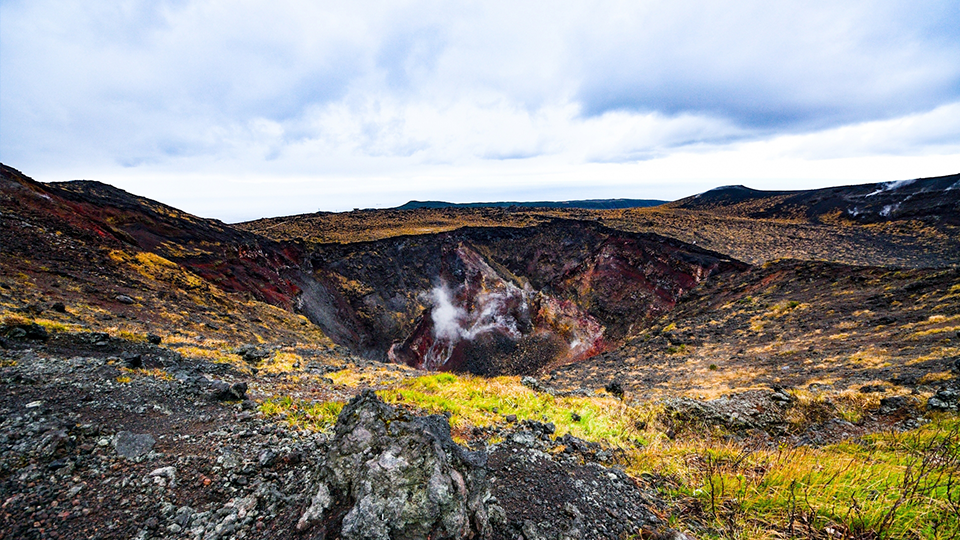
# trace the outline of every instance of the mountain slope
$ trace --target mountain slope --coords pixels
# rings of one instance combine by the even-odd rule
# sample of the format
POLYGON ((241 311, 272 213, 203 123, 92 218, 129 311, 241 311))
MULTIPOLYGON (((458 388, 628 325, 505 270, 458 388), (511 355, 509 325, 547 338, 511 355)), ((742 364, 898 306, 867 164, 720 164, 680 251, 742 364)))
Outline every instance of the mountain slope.
POLYGON ((231 340, 258 341, 256 335, 329 344, 320 332, 290 311, 299 290, 277 272, 290 265, 296 251, 212 220, 206 220, 96 182, 41 184, 4 165, 0 171, 0 259, 3 271, 3 305, 6 309, 31 307, 53 323, 140 333, 179 333, 183 336, 222 336, 231 340), (65 304, 65 311, 53 311, 50 306, 57 303, 65 304))
POLYGON ((900 220, 916 220, 960 226, 960 174, 946 176, 800 191, 761 191, 739 186, 726 186, 667 204, 671 208, 706 211, 717 214, 752 218, 803 219, 816 223, 821 221, 840 220, 861 224, 900 220))

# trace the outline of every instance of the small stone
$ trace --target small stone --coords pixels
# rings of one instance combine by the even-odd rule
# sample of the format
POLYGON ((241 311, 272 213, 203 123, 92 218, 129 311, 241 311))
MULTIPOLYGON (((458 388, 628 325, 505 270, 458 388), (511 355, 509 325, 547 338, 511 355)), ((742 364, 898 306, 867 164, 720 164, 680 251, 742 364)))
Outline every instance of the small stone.
POLYGON ((114 444, 117 453, 130 460, 134 460, 148 453, 157 442, 150 434, 135 434, 128 431, 122 431, 117 434, 114 444))
POLYGON ((509 423, 513 423, 517 422, 517 416, 514 414, 509 414, 504 417, 507 422, 509 423))
POLYGON ((142 356, 143 355, 139 354, 130 352, 125 352, 121 354, 121 358, 125 363, 127 368, 133 369, 137 369, 143 367, 142 356))
POLYGON ((245 361, 251 364, 256 364, 265 359, 270 357, 272 353, 269 349, 260 348, 252 344, 245 344, 233 350, 234 353, 240 355, 243 359, 245 361))
POLYGON ((120 294, 115 297, 115 300, 123 304, 128 304, 126 305, 134 304, 135 300, 129 296, 127 295, 120 294))
POLYGON ((890 396, 892 397, 881 398, 879 405, 879 413, 883 415, 891 415, 909 406, 911 401, 910 398, 902 396, 890 396))
POLYGON ((213 398, 219 401, 242 401, 246 400, 247 384, 242 382, 230 385, 222 381, 214 381, 211 387, 211 391, 213 398))
POLYGON ((15 339, 19 339, 26 338, 27 334, 26 330, 20 327, 16 327, 9 330, 7 334, 10 338, 15 339))
POLYGON ((951 405, 941 400, 936 397, 930 397, 927 404, 928 409, 933 410, 949 410, 951 405))
POLYGON ((146 338, 148 342, 152 344, 157 345, 161 344, 162 340, 161 336, 154 334, 147 334, 146 338))
POLYGON ((530 376, 524 376, 521 380, 521 384, 535 391, 543 391, 543 387, 539 381, 535 378, 530 376))
POLYGON ((622 400, 624 396, 624 390, 622 384, 619 380, 614 380, 605 386, 605 390, 609 393, 622 400))
POLYGON ((42 326, 38 324, 34 323, 29 325, 24 328, 25 332, 25 336, 29 339, 46 340, 49 338, 49 334, 47 330, 42 326))
POLYGON ((770 397, 773 401, 776 401, 780 403, 788 403, 792 401, 792 398, 788 395, 780 391, 775 391, 777 392, 772 393, 770 397))
POLYGON ((25 408, 29 409, 36 408, 42 406, 43 402, 38 400, 37 401, 33 401, 26 404, 25 408))
POLYGON ((65 313, 66 311, 65 305, 61 302, 55 302, 51 307, 52 310, 59 313, 65 313))
POLYGON ((174 467, 170 466, 156 469, 151 472, 147 475, 147 478, 161 479, 166 481, 166 482, 170 487, 174 487, 176 484, 176 471, 174 467))
POLYGON ((258 462, 261 468, 265 468, 272 467, 276 462, 278 457, 279 457, 278 453, 270 449, 267 449, 260 453, 258 458, 258 462))

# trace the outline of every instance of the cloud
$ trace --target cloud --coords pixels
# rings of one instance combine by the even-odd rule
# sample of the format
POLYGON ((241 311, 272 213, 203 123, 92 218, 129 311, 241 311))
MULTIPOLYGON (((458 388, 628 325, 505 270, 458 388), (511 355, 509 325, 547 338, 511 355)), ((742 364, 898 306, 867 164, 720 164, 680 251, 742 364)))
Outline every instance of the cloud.
POLYGON ((456 4, 430 1, 321 3, 308 1, 132 0, 2 0, 0 12, 0 159, 40 178, 93 177, 140 184, 149 178, 168 186, 165 190, 148 186, 159 197, 190 201, 174 189, 213 192, 231 180, 243 218, 267 198, 251 186, 288 181, 303 193, 347 193, 335 208, 366 206, 360 197, 381 193, 436 199, 435 193, 531 193, 574 193, 563 186, 653 186, 653 180, 677 177, 661 166, 682 159, 708 167, 688 179, 727 176, 716 164, 728 162, 735 172, 757 151, 767 160, 826 160, 959 154, 957 105, 960 101, 960 15, 952 2, 711 2, 603 2, 579 5, 550 2, 456 4), (486 185, 489 191, 452 190, 469 183, 486 185))
POLYGON ((659 111, 666 114, 701 113, 727 118, 739 125, 775 129, 818 129, 851 122, 881 119, 927 110, 960 98, 960 13, 950 3, 925 3, 922 7, 900 2, 831 3, 827 2, 701 2, 695 3, 646 2, 616 7, 616 14, 599 10, 591 14, 603 23, 587 22, 580 43, 584 61, 580 69, 583 82, 577 94, 587 114, 599 114, 611 110, 659 111))

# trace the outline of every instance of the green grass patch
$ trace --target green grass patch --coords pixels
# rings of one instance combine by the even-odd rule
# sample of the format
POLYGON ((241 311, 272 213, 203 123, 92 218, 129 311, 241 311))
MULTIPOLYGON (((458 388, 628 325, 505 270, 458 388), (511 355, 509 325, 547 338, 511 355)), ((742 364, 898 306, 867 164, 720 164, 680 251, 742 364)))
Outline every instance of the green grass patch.
POLYGON ((936 540, 956 537, 960 527, 960 422, 954 417, 905 433, 885 433, 822 448, 782 448, 778 450, 752 450, 741 445, 720 442, 696 441, 649 448, 636 454, 633 473, 650 471, 668 474, 674 482, 665 484, 665 492, 678 503, 681 520, 696 520, 707 526, 707 537, 768 537, 773 530, 776 536, 822 538, 918 538, 936 540))
POLYGON ((296 399, 286 396, 266 400, 259 407, 260 411, 267 416, 273 416, 282 417, 291 426, 300 429, 307 429, 315 431, 324 431, 330 429, 336 422, 337 418, 345 404, 337 401, 325 402, 316 402, 296 399))
POLYGON ((641 408, 631 407, 612 397, 556 397, 546 393, 536 392, 520 384, 518 377, 483 378, 466 375, 457 376, 447 373, 440 373, 402 381, 392 388, 378 393, 385 401, 395 404, 406 403, 434 414, 449 413, 453 428, 463 428, 473 426, 484 427, 503 422, 506 415, 516 415, 518 420, 532 420, 555 423, 558 437, 568 433, 583 439, 621 447, 633 446, 636 440, 644 440, 648 436, 638 427, 655 417, 655 407, 641 408))

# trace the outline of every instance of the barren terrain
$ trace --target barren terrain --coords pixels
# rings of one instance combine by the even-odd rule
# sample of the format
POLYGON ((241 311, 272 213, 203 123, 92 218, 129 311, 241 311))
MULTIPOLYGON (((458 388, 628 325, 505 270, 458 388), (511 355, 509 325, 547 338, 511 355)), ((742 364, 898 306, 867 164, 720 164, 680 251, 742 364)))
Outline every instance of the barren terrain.
MULTIPOLYGON (((349 513, 357 501, 344 493, 308 527, 322 478, 343 477, 328 468, 354 432, 340 410, 357 395, 387 403, 412 426, 450 423, 454 442, 485 456, 482 511, 473 508, 471 527, 494 538, 806 537, 813 538, 955 538, 960 527, 960 222, 958 177, 771 194, 733 186, 657 207, 617 210, 458 208, 318 213, 230 225, 189 214, 97 182, 39 183, 4 165, 0 173, 0 524, 1 538, 283 538, 350 537, 349 513)), ((447 530, 433 523, 412 524, 422 530, 447 530)), ((395 463, 385 444, 379 463, 395 463)), ((459 447, 431 432, 450 453, 459 447)))

